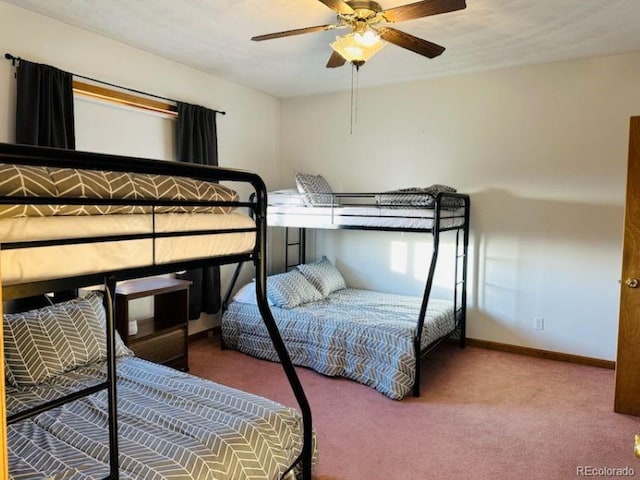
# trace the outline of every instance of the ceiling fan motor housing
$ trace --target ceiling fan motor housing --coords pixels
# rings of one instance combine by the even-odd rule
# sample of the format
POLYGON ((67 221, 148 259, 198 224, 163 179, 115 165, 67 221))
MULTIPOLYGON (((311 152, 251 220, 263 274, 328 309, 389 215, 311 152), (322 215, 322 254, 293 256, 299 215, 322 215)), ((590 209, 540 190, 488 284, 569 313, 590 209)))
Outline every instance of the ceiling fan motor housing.
POLYGON ((351 7, 354 12, 346 14, 338 14, 338 20, 341 25, 349 26, 353 32, 356 32, 362 34, 367 30, 370 25, 380 23, 383 19, 381 12, 383 11, 381 5, 374 1, 362 0, 353 0, 345 2, 347 4, 351 7))
POLYGON ((372 1, 364 0, 353 0, 345 2, 355 11, 355 15, 351 14, 345 15, 340 15, 345 18, 356 20, 369 20, 376 16, 382 9, 381 5, 376 2, 372 1))

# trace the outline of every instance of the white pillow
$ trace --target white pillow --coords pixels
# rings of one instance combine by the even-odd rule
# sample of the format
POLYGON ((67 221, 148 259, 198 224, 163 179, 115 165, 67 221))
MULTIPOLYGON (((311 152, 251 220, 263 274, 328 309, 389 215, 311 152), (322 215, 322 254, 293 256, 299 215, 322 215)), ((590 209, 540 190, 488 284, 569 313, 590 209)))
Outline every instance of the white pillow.
MULTIPOLYGON (((256 290, 256 284, 255 280, 254 280, 243 286, 233 297, 232 300, 237 302, 251 304, 257 304, 256 290)), ((269 306, 272 306, 273 304, 269 298, 267 298, 269 306)))
POLYGON ((285 205, 306 206, 304 196, 295 189, 287 189, 285 190, 279 190, 268 193, 267 197, 269 205, 285 205))

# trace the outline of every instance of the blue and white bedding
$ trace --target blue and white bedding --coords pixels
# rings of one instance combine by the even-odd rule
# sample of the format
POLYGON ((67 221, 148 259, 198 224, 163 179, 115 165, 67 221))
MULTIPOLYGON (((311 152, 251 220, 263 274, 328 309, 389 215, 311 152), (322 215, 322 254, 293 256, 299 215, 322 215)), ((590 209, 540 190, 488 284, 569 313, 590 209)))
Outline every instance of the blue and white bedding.
MULTIPOLYGON (((422 298, 351 288, 344 288, 332 292, 322 299, 290 308, 270 307, 294 364, 311 368, 325 375, 346 377, 372 387, 393 399, 401 399, 412 391, 415 375, 415 356, 413 342, 422 298)), ((257 306, 250 302, 233 301, 229 305, 222 318, 222 337, 227 346, 260 358, 279 361, 257 306)), ((455 321, 452 301, 430 299, 421 340, 422 348, 454 331, 455 321)))
MULTIPOLYGON (((133 357, 122 357, 117 360, 120 478, 129 480, 196 480, 280 479, 302 452, 302 419, 296 411, 269 400, 133 357)), ((41 479, 64 480, 87 480, 105 477, 108 473, 108 425, 106 392, 102 391, 8 427, 10 480, 41 479)), ((8 387, 6 394, 7 411, 11 414, 105 379, 105 362, 96 362, 62 374, 32 387, 8 387)))

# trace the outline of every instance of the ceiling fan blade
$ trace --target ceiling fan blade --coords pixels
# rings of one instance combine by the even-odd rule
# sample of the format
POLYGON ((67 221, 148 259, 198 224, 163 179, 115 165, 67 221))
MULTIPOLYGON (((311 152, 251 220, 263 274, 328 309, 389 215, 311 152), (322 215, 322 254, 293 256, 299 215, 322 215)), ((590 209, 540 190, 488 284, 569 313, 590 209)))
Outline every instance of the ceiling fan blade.
POLYGON ((351 6, 350 6, 342 0, 318 0, 327 6, 334 11, 339 14, 346 14, 346 15, 355 13, 351 6))
POLYGON ((389 27, 378 29, 378 32, 383 39, 400 47, 407 49, 424 56, 430 58, 436 57, 444 52, 445 48, 441 46, 406 33, 389 27))
POLYGON ((465 0, 426 0, 389 9, 382 12, 387 21, 393 23, 401 21, 408 20, 460 10, 466 8, 466 4, 465 0))
POLYGON ((326 63, 326 68, 334 68, 343 66, 346 62, 346 59, 340 55, 340 54, 335 51, 333 51, 331 56, 327 64, 326 63))
POLYGON ((330 29, 335 28, 335 25, 321 25, 317 26, 302 28, 268 34, 256 36, 252 37, 251 40, 256 41, 260 41, 290 36, 321 31, 325 31, 330 29))

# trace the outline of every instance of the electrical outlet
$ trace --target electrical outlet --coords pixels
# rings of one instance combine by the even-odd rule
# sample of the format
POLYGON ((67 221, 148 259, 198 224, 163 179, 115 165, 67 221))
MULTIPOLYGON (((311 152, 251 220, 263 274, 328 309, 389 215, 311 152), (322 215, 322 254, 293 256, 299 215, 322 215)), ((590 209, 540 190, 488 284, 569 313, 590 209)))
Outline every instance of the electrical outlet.
POLYGON ((534 320, 534 329, 539 330, 544 330, 544 318, 542 317, 535 317, 534 320))

